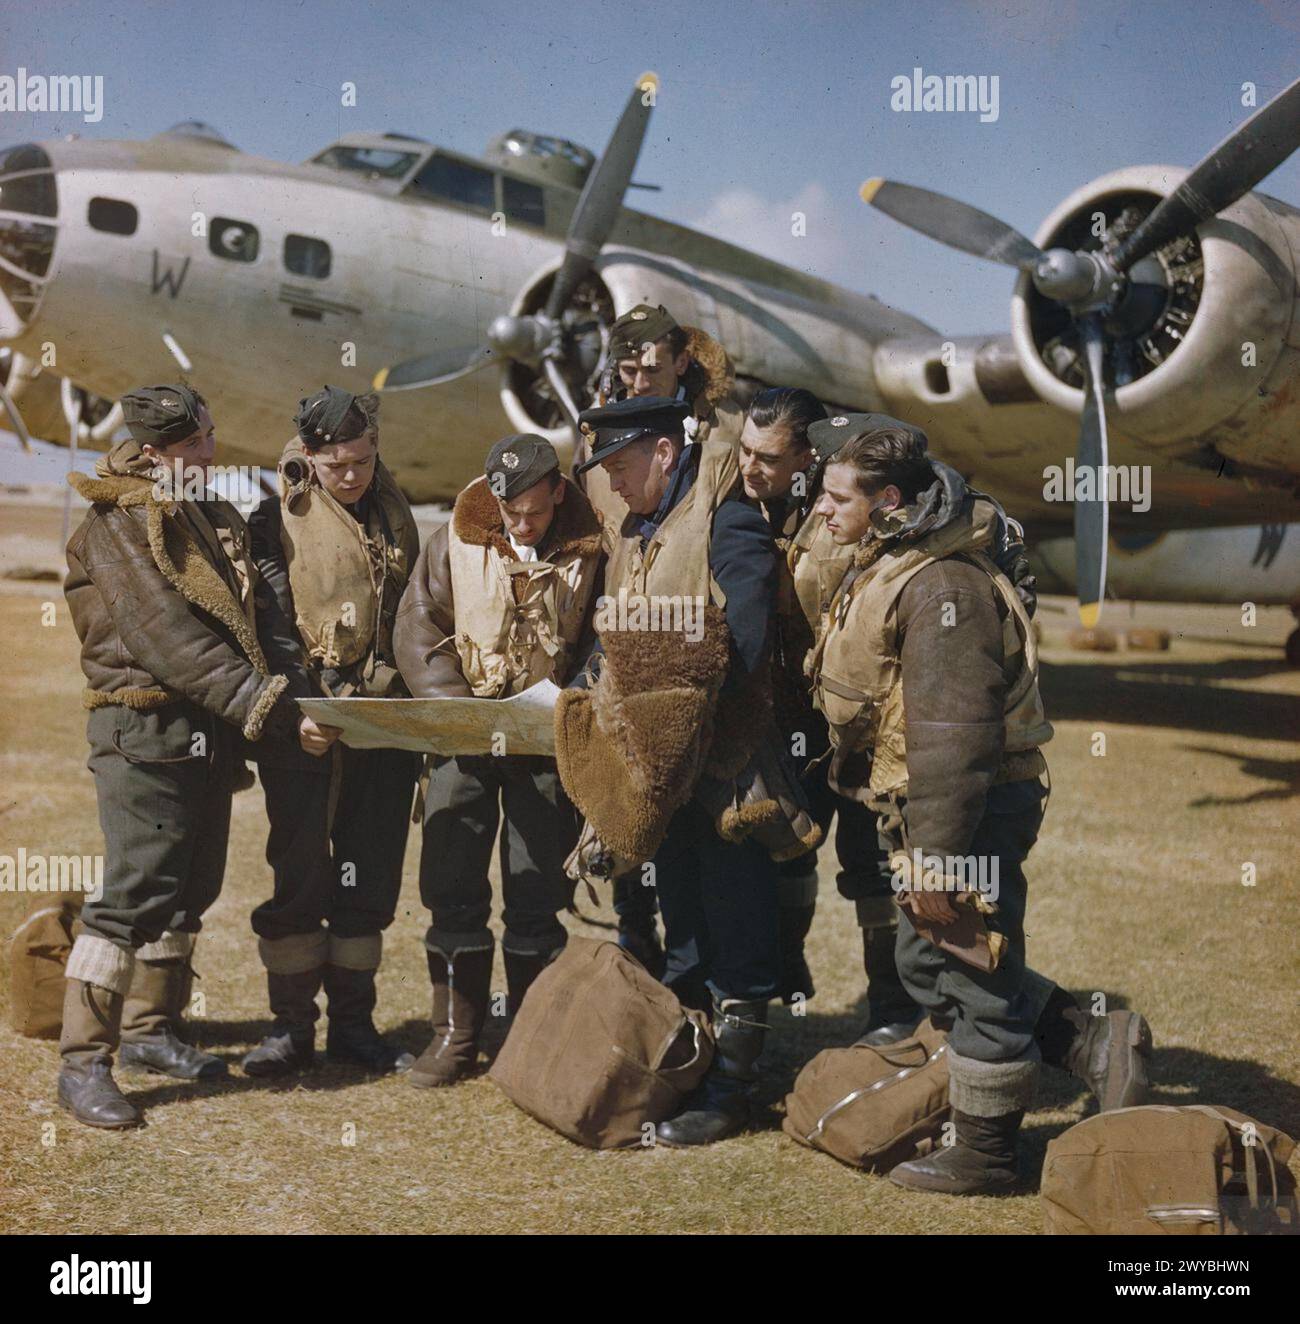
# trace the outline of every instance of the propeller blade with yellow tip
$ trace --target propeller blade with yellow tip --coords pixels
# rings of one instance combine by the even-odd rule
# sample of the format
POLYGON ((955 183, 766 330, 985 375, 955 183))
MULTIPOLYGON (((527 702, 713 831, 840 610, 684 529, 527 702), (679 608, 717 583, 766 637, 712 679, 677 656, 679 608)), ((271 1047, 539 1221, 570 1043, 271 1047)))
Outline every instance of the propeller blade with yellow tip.
POLYGON ((480 346, 472 350, 460 347, 414 358, 391 367, 385 367, 375 374, 372 385, 376 391, 393 391, 418 389, 446 384, 459 378, 481 370, 497 360, 490 346, 480 346))
POLYGON ((1094 479, 1092 499, 1074 502, 1076 588, 1081 622, 1087 628, 1093 628, 1099 620, 1104 600, 1108 547, 1108 507, 1105 477, 1108 460, 1108 436, 1103 384, 1104 336, 1100 316, 1092 313, 1080 319, 1079 327, 1084 349, 1085 389, 1076 460, 1076 474, 1089 468, 1094 479))

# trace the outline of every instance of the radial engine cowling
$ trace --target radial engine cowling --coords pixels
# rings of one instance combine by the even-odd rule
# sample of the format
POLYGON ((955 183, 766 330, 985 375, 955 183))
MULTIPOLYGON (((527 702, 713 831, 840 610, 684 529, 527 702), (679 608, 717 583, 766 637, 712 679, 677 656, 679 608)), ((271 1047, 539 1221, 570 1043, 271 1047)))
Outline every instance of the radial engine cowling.
MULTIPOLYGON (((1115 348, 1107 363, 1107 385, 1113 388, 1112 429, 1176 459, 1217 465, 1224 456, 1238 462, 1243 474, 1300 474, 1300 447, 1296 442, 1294 389, 1300 384, 1300 319, 1296 318, 1296 273, 1300 244, 1300 211, 1256 192, 1134 267, 1127 300, 1122 300, 1108 329, 1115 348)), ((1125 212, 1132 225, 1181 182, 1188 171, 1172 167, 1133 167, 1104 176, 1069 196, 1046 220, 1035 238, 1041 248, 1096 248, 1097 215, 1111 228, 1125 212)), ((1067 329, 1065 310, 1036 293, 1027 274, 1017 284, 1012 307, 1012 335, 1025 374, 1041 398, 1077 413, 1082 409, 1081 365, 1067 329)))

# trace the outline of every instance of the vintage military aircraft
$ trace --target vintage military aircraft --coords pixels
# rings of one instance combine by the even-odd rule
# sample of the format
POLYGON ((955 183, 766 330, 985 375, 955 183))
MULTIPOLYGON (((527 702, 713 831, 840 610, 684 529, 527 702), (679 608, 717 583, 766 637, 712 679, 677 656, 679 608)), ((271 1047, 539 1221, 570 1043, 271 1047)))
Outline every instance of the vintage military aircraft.
POLYGON ((870 180, 862 197, 899 220, 946 243, 1019 268, 1009 334, 948 337, 900 311, 712 237, 623 207, 659 83, 642 75, 600 160, 577 144, 520 130, 498 136, 479 160, 400 134, 349 134, 298 167, 244 155, 206 126, 190 122, 143 142, 65 140, 0 151, 0 342, 7 346, 7 404, 24 413, 31 431, 103 444, 121 419, 108 402, 132 385, 185 371, 213 402, 225 461, 270 465, 277 459, 297 397, 322 383, 384 387, 383 452, 410 496, 447 500, 478 470, 489 443, 509 431, 538 430, 568 448, 573 412, 597 380, 612 318, 637 302, 663 303, 728 347, 741 396, 769 383, 807 386, 836 409, 884 409, 925 426, 937 453, 1005 502, 1036 538, 1075 533, 1078 591, 1085 620, 1095 619, 1104 588, 1107 514, 1116 533, 1284 523, 1299 519, 1300 319, 1296 317, 1300 211, 1252 189, 1300 143, 1300 81, 1285 89, 1190 172, 1170 166, 1126 167, 1082 187, 1045 219, 1034 244, 976 209, 918 188, 870 180), (1152 487, 1144 510, 1045 475, 1149 469, 1152 487))

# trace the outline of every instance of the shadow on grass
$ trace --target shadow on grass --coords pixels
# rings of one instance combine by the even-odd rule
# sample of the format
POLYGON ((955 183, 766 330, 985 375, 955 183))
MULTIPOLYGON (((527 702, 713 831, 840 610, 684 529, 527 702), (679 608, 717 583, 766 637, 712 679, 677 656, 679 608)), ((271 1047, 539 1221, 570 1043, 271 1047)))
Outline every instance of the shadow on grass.
POLYGON ((1109 721, 1259 739, 1287 739, 1297 735, 1296 700, 1294 694, 1232 688, 1211 684, 1220 680, 1261 678, 1288 669, 1285 663, 1275 664, 1246 659, 1202 663, 1138 662, 1126 660, 1116 664, 1041 663, 1041 685, 1047 710, 1052 720, 1109 721))

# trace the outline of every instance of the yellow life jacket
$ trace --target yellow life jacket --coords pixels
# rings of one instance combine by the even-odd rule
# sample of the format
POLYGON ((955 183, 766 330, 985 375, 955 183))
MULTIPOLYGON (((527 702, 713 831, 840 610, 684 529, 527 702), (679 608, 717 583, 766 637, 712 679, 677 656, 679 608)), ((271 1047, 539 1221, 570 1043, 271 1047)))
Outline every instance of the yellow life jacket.
POLYGON ((597 520, 573 485, 555 514, 556 525, 549 541, 552 551, 544 558, 523 561, 515 556, 501 525, 499 512, 486 478, 479 478, 459 496, 447 533, 457 649, 466 680, 476 697, 503 698, 518 694, 547 678, 561 685, 567 680, 589 606, 597 586, 601 544, 597 520))
POLYGON ((390 663, 392 622, 419 549, 418 530, 409 505, 383 462, 377 460, 364 525, 322 488, 315 476, 309 454, 296 436, 284 449, 278 470, 281 501, 281 538, 287 561, 297 627, 314 665, 322 668, 372 670, 378 658, 390 663))
MULTIPOLYGON (((902 675, 897 623, 898 600, 911 577, 935 561, 958 554, 988 574, 1007 611, 1003 623, 1004 671, 1016 670, 1004 698, 1004 780, 1037 774, 1045 765, 1037 749, 1054 734, 1044 712, 1038 688, 1038 652, 1032 624, 1011 583, 987 554, 996 529, 996 512, 991 504, 977 499, 962 516, 928 535, 895 547, 884 544, 864 571, 838 593, 830 609, 826 629, 809 662, 817 703, 826 716, 838 754, 831 768, 831 784, 839 793, 884 804, 892 797, 906 795, 908 781, 902 675), (836 772, 847 753, 871 752, 871 770, 865 798, 861 787, 837 785, 836 772)), ((869 543, 858 555, 875 551, 869 543)))
POLYGON ((612 544, 605 583, 609 595, 691 597, 725 607, 725 596, 711 574, 709 555, 714 513, 739 481, 739 467, 734 447, 725 440, 708 439, 691 443, 701 450, 694 484, 663 521, 643 549, 636 528, 640 517, 628 515, 612 544))

